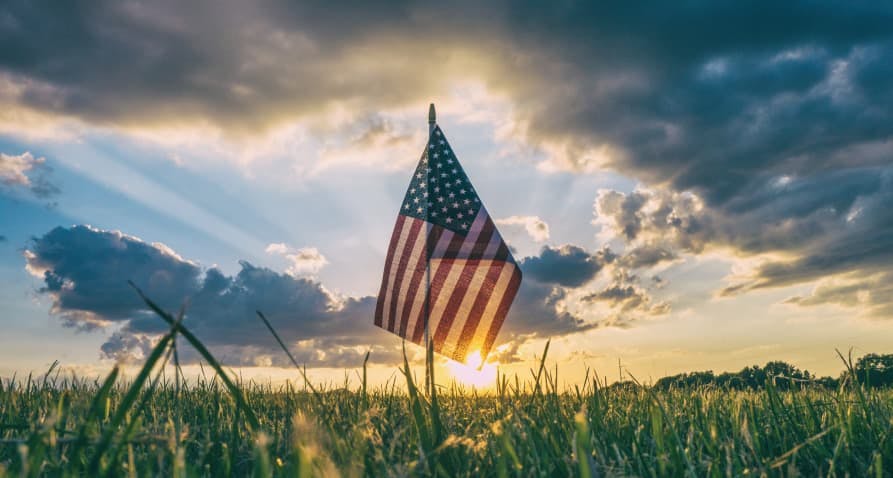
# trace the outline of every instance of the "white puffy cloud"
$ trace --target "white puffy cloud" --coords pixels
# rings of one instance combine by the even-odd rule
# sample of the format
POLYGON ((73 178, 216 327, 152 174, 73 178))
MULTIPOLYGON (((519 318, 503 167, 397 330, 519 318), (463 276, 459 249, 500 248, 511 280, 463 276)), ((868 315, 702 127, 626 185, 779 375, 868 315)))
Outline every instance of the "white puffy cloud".
POLYGON ((20 189, 26 190, 38 198, 45 199, 60 192, 59 187, 49 180, 49 174, 53 171, 46 163, 46 159, 42 157, 35 157, 30 151, 17 155, 11 155, 0 153, 0 184, 11 190, 20 189))
POLYGON ((270 243, 265 250, 267 254, 283 256, 289 263, 286 271, 289 275, 297 277, 317 274, 328 262, 326 258, 315 247, 293 248, 284 243, 270 243))
POLYGON ((536 242, 543 242, 549 239, 550 233, 548 224, 543 220, 537 216, 516 216, 518 215, 495 220, 496 225, 523 226, 530 237, 536 242))
POLYGON ((26 173, 32 169, 37 164, 41 164, 45 162, 45 158, 35 158, 30 152, 26 152, 16 156, 0 153, 0 181, 8 185, 18 185, 26 187, 30 186, 31 182, 26 173))
POLYGON ((266 247, 265 252, 268 254, 278 254, 282 255, 287 253, 289 249, 285 243, 271 243, 266 247))

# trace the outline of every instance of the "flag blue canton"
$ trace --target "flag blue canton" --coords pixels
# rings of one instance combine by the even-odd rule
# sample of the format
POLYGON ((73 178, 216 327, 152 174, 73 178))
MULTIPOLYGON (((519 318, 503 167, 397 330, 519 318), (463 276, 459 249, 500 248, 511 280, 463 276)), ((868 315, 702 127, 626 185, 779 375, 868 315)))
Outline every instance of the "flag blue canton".
POLYGON ((417 166, 401 207, 401 214, 427 221, 463 235, 467 234, 481 206, 481 201, 455 156, 439 125, 431 133, 425 150, 417 166))

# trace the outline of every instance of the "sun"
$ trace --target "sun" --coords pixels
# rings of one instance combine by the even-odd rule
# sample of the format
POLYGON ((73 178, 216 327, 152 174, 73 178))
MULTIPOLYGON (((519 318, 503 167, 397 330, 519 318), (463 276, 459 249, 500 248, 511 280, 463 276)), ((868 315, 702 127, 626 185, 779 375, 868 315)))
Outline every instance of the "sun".
POLYGON ((447 366, 451 374, 456 381, 464 385, 475 387, 486 387, 492 385, 495 381, 497 377, 497 363, 482 363, 483 360, 479 351, 475 351, 468 354, 465 363, 458 362, 453 360, 447 361, 447 366))

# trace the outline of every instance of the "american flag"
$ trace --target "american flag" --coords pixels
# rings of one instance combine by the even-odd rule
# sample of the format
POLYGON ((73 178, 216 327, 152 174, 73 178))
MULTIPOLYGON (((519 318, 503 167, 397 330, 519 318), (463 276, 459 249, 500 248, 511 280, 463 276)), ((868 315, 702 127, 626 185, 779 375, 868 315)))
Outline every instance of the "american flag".
POLYGON ((424 344, 426 317, 429 325, 429 336, 435 351, 462 363, 475 352, 484 360, 491 349, 521 282, 521 272, 439 127, 435 125, 403 200, 390 242, 375 313, 375 324, 416 344, 424 344))

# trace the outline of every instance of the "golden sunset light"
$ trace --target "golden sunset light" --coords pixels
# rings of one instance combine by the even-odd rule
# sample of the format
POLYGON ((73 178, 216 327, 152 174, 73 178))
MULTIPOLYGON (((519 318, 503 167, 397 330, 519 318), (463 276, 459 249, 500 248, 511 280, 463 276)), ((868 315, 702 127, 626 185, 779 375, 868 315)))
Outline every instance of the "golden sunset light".
POLYGON ((641 2, 432 2, 233 0, 5 0, 0 3, 0 476, 590 477, 891 476, 893 464, 893 364, 893 5, 873 1, 641 2))
POLYGON ((479 350, 469 354, 464 363, 451 360, 447 361, 447 367, 452 378, 456 380, 459 384, 466 386, 480 388, 490 387, 494 385, 497 377, 498 363, 487 362, 482 364, 482 360, 479 350))

